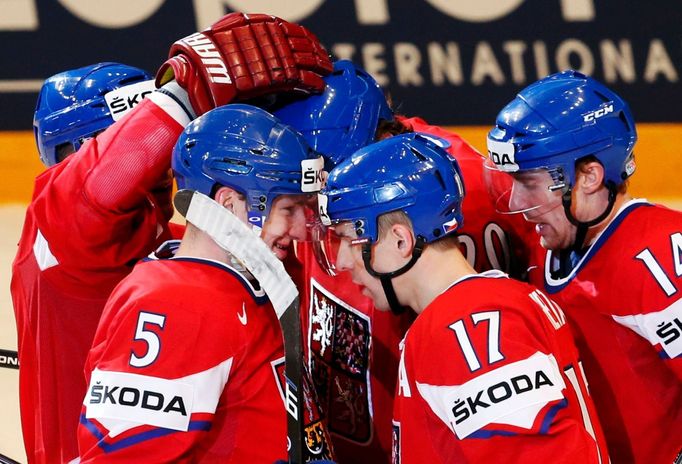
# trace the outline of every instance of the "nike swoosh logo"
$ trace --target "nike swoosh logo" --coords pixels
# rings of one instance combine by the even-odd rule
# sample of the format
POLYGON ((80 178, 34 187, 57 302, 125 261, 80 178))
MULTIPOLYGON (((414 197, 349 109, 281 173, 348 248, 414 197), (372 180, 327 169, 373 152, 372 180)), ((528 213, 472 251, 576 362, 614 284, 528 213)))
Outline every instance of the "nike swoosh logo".
POLYGON ((242 311, 241 313, 238 312, 237 314, 238 318, 242 325, 247 325, 247 318, 245 302, 244 304, 243 302, 242 311))

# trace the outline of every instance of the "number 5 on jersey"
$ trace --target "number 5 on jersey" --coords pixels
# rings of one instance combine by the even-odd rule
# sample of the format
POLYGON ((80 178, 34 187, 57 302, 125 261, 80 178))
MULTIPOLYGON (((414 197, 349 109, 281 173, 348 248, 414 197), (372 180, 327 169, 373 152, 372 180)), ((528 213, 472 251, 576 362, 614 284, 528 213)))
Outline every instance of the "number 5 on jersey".
POLYGON ((148 366, 154 362, 158 356, 160 349, 160 339, 156 332, 149 330, 148 325, 155 325, 162 329, 164 328, 165 320, 165 315, 143 312, 139 313, 134 340, 146 342, 147 350, 143 356, 139 357, 132 350, 129 364, 134 367, 140 368, 148 366))

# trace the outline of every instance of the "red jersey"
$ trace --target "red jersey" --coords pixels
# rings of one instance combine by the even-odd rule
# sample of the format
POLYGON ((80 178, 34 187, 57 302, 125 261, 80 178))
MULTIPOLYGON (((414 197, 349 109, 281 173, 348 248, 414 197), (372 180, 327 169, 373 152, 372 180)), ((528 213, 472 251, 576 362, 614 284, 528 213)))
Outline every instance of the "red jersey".
POLYGON ((335 277, 328 276, 318 265, 309 243, 297 243, 297 256, 304 264, 306 284, 301 300, 303 308, 301 312, 306 358, 317 393, 317 398, 326 414, 337 463, 375 462, 389 462, 391 445, 391 416, 398 364, 398 345, 413 317, 409 314, 399 316, 375 310, 371 300, 360 293, 347 271, 335 277))
POLYGON ((510 279, 498 270, 461 278, 430 303, 416 319, 405 338, 401 357, 394 415, 394 463, 473 463, 496 462, 609 463, 605 443, 586 388, 574 343, 561 309, 544 295, 529 285, 510 279))
POLYGON ((76 428, 86 385, 83 378, 83 368, 103 307, 110 292, 131 269, 134 262, 147 254, 169 234, 166 229, 170 208, 170 186, 167 181, 172 148, 183 127, 164 108, 146 99, 127 115, 96 138, 84 144, 79 151, 37 177, 32 201, 28 208, 17 254, 12 267, 11 291, 17 324, 20 367, 20 407, 25 448, 30 463, 49 463, 66 462, 77 456, 76 428))
POLYGON ((486 183, 484 167, 485 158, 459 136, 440 127, 429 125, 419 117, 399 120, 415 131, 435 135, 448 141, 452 145, 446 150, 458 161, 463 177, 465 194, 462 206, 463 223, 457 233, 461 244, 461 250, 469 263, 478 272, 494 269, 502 270, 515 277, 523 277, 528 263, 527 236, 533 232, 534 226, 528 223, 519 215, 506 215, 498 213, 486 183))
POLYGON ((282 335, 276 314, 263 292, 232 267, 214 261, 185 257, 142 262, 113 292, 104 311, 85 367, 89 385, 78 430, 81 462, 173 462, 268 463, 287 458, 286 417, 278 374, 284 358, 282 335))
POLYGON ((529 274, 534 283, 548 292, 565 310, 574 331, 596 407, 607 438, 613 463, 671 463, 682 447, 682 301, 679 296, 682 285, 682 213, 640 200, 633 200, 623 206, 611 222, 600 234, 568 276, 560 279, 553 278, 551 272, 555 259, 554 254, 537 247, 541 261, 529 274))
MULTIPOLYGON (((415 316, 410 312, 398 317, 389 312, 376 311, 370 298, 364 297, 346 272, 331 278, 320 268, 308 243, 300 243, 297 251, 299 259, 304 263, 306 285, 302 299, 302 323, 308 362, 320 401, 327 414, 337 460, 342 463, 370 462, 374 463, 389 462, 391 453, 392 411, 399 356, 399 343, 415 316)), ((460 137, 439 127, 427 125, 421 118, 404 119, 400 121, 414 130, 438 136, 451 142, 448 150, 458 161, 462 169, 466 192, 463 208, 466 219, 462 231, 463 253, 479 272, 495 268, 507 270, 515 267, 514 257, 518 255, 509 247, 525 241, 509 238, 516 237, 515 227, 531 228, 522 219, 498 214, 488 194, 483 175, 483 157, 460 137)))

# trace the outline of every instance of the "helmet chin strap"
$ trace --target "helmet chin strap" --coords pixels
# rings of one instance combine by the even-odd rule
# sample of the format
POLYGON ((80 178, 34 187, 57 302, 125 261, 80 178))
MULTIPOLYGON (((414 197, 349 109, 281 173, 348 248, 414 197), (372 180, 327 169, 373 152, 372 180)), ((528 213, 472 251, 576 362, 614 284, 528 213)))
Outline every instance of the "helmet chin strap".
POLYGON ((365 267, 369 274, 380 279, 384 291, 390 308, 393 313, 397 315, 402 314, 407 308, 399 303, 392 282, 392 278, 403 274, 412 268, 422 253, 425 242, 424 237, 418 236, 414 247, 412 251, 411 259, 402 267, 394 271, 386 273, 380 273, 373 269, 371 263, 372 247, 372 243, 368 242, 363 245, 362 252, 362 256, 365 267))
POLYGON ((571 223, 577 227, 576 237, 572 245, 569 249, 560 251, 561 269, 571 269, 570 260, 570 256, 571 252, 579 253, 583 250, 586 236, 589 228, 594 226, 600 223, 607 218, 614 208, 617 191, 616 185, 608 180, 605 184, 609 192, 608 204, 604 211, 597 217, 589 221, 580 221, 571 213, 571 204, 572 200, 571 195, 572 191, 571 186, 562 194, 562 203, 566 217, 571 223))

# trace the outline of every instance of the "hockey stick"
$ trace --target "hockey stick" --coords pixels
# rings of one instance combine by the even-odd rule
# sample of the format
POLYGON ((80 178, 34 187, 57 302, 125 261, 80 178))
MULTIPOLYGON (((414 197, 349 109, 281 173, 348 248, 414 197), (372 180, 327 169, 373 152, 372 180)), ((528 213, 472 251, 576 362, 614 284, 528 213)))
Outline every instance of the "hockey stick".
POLYGON ((2 454, 0 454, 0 464, 20 464, 19 462, 12 459, 2 454))
POLYGON ((289 463, 301 464, 313 458, 321 458, 308 452, 311 447, 306 445, 304 432, 306 428, 305 419, 304 375, 301 355, 302 351, 301 328, 298 290, 282 264, 265 244, 249 227, 230 212, 205 195, 191 190, 179 190, 174 199, 175 207, 188 221, 207 234, 222 248, 237 258, 258 281, 270 299, 280 322, 284 340, 285 362, 285 406, 287 413, 287 434, 289 442, 289 463))
POLYGON ((16 351, 0 349, 0 367, 5 368, 15 369, 19 369, 18 353, 16 351))

